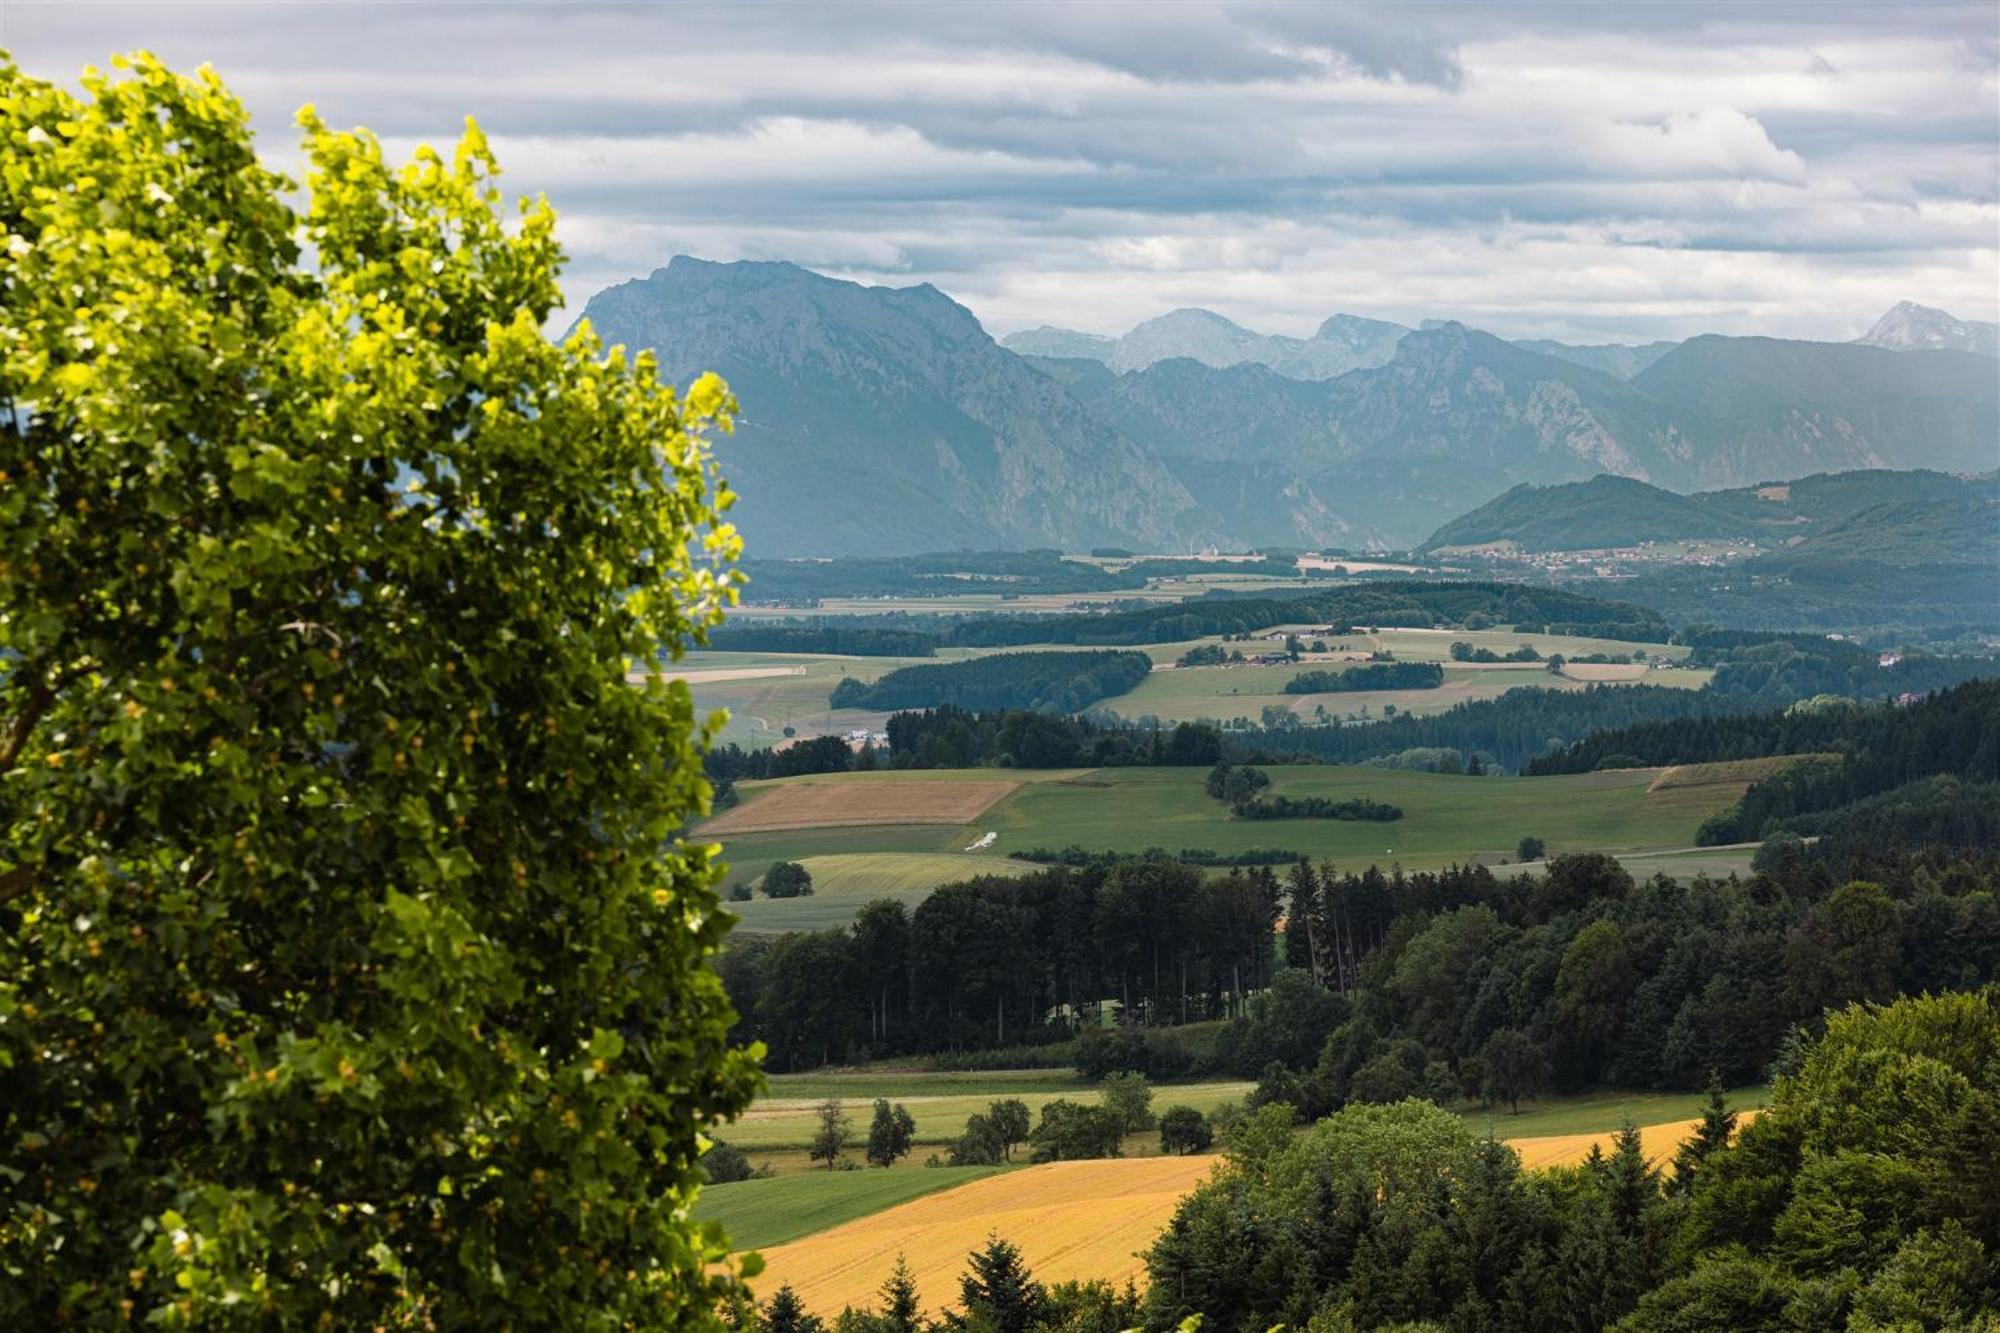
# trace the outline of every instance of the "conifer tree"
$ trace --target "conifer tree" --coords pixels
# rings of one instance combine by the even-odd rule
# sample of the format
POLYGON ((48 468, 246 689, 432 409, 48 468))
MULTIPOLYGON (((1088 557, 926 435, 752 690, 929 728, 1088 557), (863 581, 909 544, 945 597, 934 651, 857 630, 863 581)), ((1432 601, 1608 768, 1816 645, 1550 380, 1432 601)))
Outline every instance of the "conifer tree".
POLYGON ((1737 1115, 1727 1107, 1719 1076, 1712 1071, 1709 1078, 1707 1103, 1700 1121, 1695 1130, 1680 1146, 1673 1160, 1673 1172, 1667 1183, 1669 1190, 1677 1194, 1691 1193, 1700 1165, 1715 1153, 1726 1147, 1735 1129, 1737 1115))
POLYGON ((921 1307, 919 1291, 905 1255, 899 1253, 893 1270, 881 1289, 883 1304, 882 1325, 886 1333, 916 1333, 921 1325, 921 1307))
POLYGON ((1024 1333, 1039 1319, 1047 1294, 1028 1269, 1017 1246, 995 1235, 990 1236, 987 1245, 969 1256, 969 1271, 961 1278, 961 1298, 967 1318, 982 1320, 997 1333, 1024 1333))

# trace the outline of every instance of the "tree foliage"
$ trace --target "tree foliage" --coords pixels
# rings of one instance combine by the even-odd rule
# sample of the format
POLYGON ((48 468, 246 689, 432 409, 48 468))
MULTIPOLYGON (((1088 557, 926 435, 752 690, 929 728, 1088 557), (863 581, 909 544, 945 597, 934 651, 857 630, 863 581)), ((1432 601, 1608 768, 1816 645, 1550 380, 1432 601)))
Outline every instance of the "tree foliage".
POLYGON ((502 218, 494 158, 473 126, 453 153, 391 167, 376 140, 301 114, 307 172, 300 192, 257 162, 242 107, 211 73, 184 78, 143 57, 71 94, 0 63, 0 381, 0 913, 0 1274, 0 1325, 39 1328, 144 1320, 184 1325, 701 1326, 731 1283, 716 1236, 685 1221, 700 1178, 701 1129, 745 1107, 756 1082, 751 1054, 726 1047, 727 1003, 707 964, 724 937, 709 849, 674 836, 709 800, 697 753, 710 733, 681 684, 625 679, 704 635, 734 594, 726 567, 739 546, 701 432, 728 426, 734 402, 712 375, 677 397, 646 356, 609 355, 587 328, 554 345, 541 332, 558 298, 553 212, 542 202, 502 218))

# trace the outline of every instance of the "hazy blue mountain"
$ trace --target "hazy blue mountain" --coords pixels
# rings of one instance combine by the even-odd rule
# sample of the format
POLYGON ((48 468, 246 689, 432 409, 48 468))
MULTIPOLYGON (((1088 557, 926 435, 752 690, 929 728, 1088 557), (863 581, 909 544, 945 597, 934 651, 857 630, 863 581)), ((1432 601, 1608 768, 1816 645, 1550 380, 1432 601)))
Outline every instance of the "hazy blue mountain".
POLYGON ((1930 468, 1966 472, 1987 471, 2000 461, 2000 378, 1990 360, 1966 352, 1938 351, 1914 356, 1871 346, 1705 335, 1687 340, 1633 379, 1631 387, 1671 408, 1684 425, 1686 457, 1702 489, 1740 485, 1762 478, 1861 468, 1930 468))
POLYGON ((1906 301, 1891 307, 1858 342, 1895 351, 1932 350, 1953 350, 2000 357, 2000 325, 1988 322, 1959 320, 1943 310, 1906 301))
POLYGON ((1439 527, 1422 546, 1429 550, 1507 542, 1524 551, 1566 551, 1628 546, 1641 543, 1709 539, 1749 539, 1762 535, 1757 523, 1695 498, 1680 495, 1628 477, 1600 475, 1586 481, 1543 486, 1522 483, 1485 504, 1439 527))
POLYGON ((1400 338, 1410 330, 1398 324, 1338 314, 1325 321, 1311 339, 1259 334, 1207 310, 1186 307, 1143 322, 1117 339, 1047 326, 1006 336, 1001 345, 1022 355, 1095 359, 1119 371, 1142 370, 1164 361, 1185 358, 1219 370, 1245 364, 1263 365, 1291 379, 1326 380, 1356 368, 1381 364, 1390 359, 1400 338))
POLYGON ((899 553, 981 546, 1061 545, 1073 549, 1109 543, 1164 550, 1231 536, 1158 460, 1086 410, 1068 390, 990 340, 971 313, 928 285, 896 289, 842 283, 785 263, 711 263, 680 257, 648 277, 611 288, 590 299, 584 315, 610 341, 657 351, 665 375, 681 384, 705 369, 722 373, 745 407, 736 432, 717 446, 725 474, 742 497, 733 515, 757 555, 899 553))
POLYGON ((1575 345, 1542 339, 1538 340, 1516 340, 1515 346, 1603 372, 1628 381, 1680 344, 1671 340, 1639 345, 1613 344, 1575 345))
POLYGON ((1019 355, 1056 358, 1088 358, 1107 365, 1115 351, 1118 340, 1105 335, 1093 334, 1043 325, 1034 329, 1015 332, 1000 340, 1003 346, 1019 355))

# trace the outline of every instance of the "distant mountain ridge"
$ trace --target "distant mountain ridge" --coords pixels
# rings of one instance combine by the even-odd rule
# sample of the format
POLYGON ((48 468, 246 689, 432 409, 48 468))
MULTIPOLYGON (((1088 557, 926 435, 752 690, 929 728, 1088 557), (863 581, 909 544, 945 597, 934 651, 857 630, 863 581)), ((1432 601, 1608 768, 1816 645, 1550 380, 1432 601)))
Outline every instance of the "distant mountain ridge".
POLYGON ((1094 359, 1119 372, 1141 370, 1164 361, 1186 358, 1218 370, 1248 364, 1264 365, 1287 377, 1302 380, 1326 380, 1364 366, 1381 364, 1392 358, 1396 344, 1410 330, 1401 325, 1341 314, 1325 320, 1311 339, 1255 333, 1212 311, 1185 307, 1145 321, 1118 338, 1046 326, 1008 335, 1000 344, 1019 355, 1094 359))
POLYGON ((1672 347, 1629 379, 1447 321, 1418 332, 1336 316, 1314 338, 1267 341, 1213 315, 1157 320, 1135 346, 1199 337, 1212 358, 1249 350, 1282 362, 1301 346, 1381 354, 1381 340, 1396 335, 1387 359, 1329 378, 1302 378, 1255 359, 1220 367, 1181 355, 1120 372, 1100 357, 1022 357, 992 341, 967 309, 931 287, 862 287, 780 263, 715 264, 680 257, 651 276, 599 292, 584 313, 609 341, 654 349, 674 381, 714 368, 730 381, 745 409, 737 434, 718 445, 725 473, 742 497, 734 516, 757 555, 898 554, 971 547, 1184 549, 1188 544, 1403 547, 1518 483, 1572 483, 1606 472, 1682 492, 1746 486, 1762 478, 1876 467, 1988 470, 2000 431, 2000 390, 1990 360, 1950 350, 1913 355, 1865 346, 1703 336, 1672 347))
POLYGON ((1903 301, 1885 313, 1858 342, 1892 350, 1958 350, 1989 356, 2000 356, 2000 325, 1988 322, 1959 320, 1943 310, 1903 301))

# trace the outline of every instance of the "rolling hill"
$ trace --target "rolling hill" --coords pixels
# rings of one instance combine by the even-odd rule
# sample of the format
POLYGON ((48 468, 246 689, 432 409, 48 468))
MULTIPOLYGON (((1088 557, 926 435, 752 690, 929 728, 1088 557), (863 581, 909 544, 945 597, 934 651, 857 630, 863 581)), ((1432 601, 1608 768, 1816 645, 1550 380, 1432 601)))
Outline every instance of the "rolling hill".
POLYGON ((1583 550, 1658 542, 1721 538, 1749 539, 1761 531, 1755 523, 1693 497, 1682 496, 1627 477, 1600 475, 1587 481, 1546 486, 1520 485, 1441 527, 1424 543, 1423 550, 1436 550, 1507 542, 1527 551, 1583 550))

